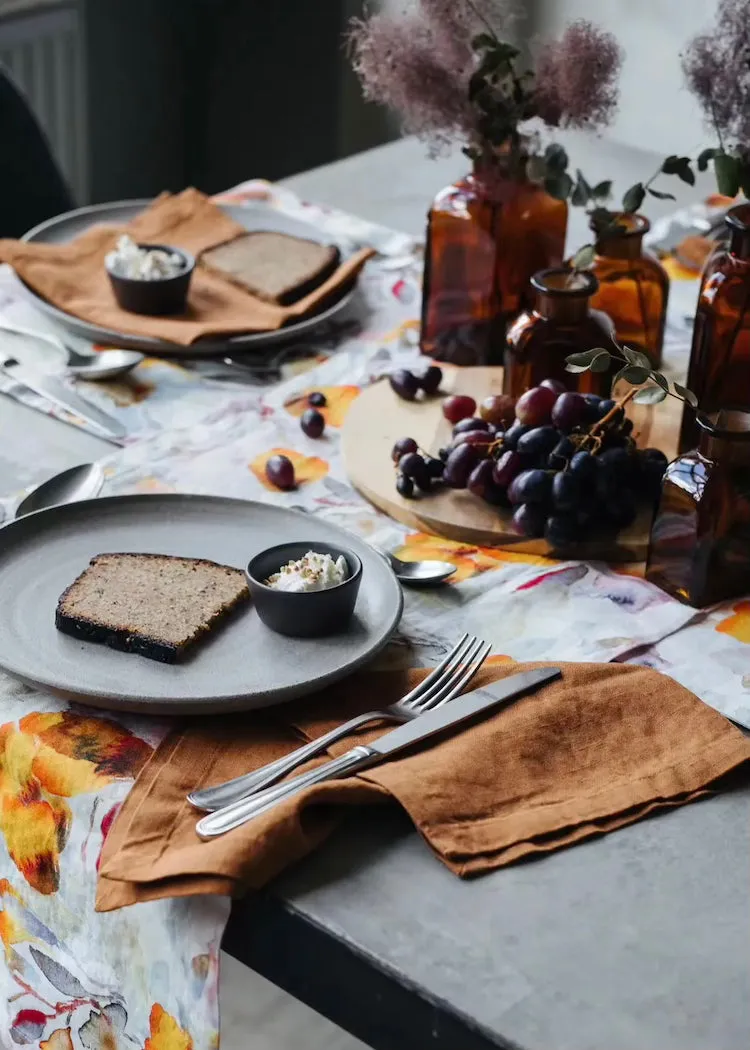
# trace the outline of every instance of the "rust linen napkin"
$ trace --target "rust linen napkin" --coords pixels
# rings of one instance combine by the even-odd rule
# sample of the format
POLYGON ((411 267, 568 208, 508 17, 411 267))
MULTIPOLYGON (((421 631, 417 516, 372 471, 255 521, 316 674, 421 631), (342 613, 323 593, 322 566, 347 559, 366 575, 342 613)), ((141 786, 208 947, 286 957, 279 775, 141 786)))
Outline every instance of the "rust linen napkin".
POLYGON ((298 302, 285 308, 265 302, 198 264, 192 279, 187 313, 172 317, 147 317, 125 311, 117 305, 104 265, 104 257, 124 231, 140 242, 171 244, 198 256, 202 251, 246 232, 201 192, 191 188, 177 195, 163 194, 126 227, 95 226, 66 245, 29 244, 12 240, 0 240, 0 261, 10 263, 21 278, 45 299, 67 313, 109 329, 189 345, 204 336, 275 330, 293 318, 303 317, 322 305, 357 275, 374 250, 364 248, 342 263, 330 278, 298 302))
MULTIPOLYGON (((674 680, 644 667, 610 664, 566 664, 563 678, 463 731, 356 777, 317 786, 228 834, 204 843, 195 834, 196 813, 184 799, 190 789, 223 781, 281 756, 299 744, 298 732, 312 739, 355 714, 397 700, 420 676, 385 672, 358 675, 318 696, 257 715, 191 722, 165 739, 127 797, 103 848, 96 908, 104 911, 146 899, 204 893, 238 894, 246 887, 259 887, 314 849, 334 828, 348 807, 397 799, 438 857, 459 876, 477 875, 525 858, 556 850, 634 822, 654 812, 703 798, 718 780, 750 760, 750 739, 674 680)), ((477 686, 539 664, 511 664, 480 673, 477 686)), ((338 755, 360 740, 374 738, 386 730, 380 725, 332 748, 338 755)))

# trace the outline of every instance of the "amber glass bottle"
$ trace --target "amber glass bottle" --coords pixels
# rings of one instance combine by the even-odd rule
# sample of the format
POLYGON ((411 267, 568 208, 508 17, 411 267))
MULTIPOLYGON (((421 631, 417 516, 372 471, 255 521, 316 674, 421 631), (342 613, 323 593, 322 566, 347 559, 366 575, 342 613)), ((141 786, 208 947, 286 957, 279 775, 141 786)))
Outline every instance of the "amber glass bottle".
POLYGON ((618 217, 617 228, 599 238, 597 245, 597 253, 592 269, 599 282, 599 289, 592 299, 592 306, 606 313, 613 322, 619 342, 648 355, 656 368, 661 365, 669 286, 669 278, 664 268, 656 258, 643 251, 643 238, 650 228, 648 220, 642 215, 623 215, 618 217))
POLYGON ((612 378, 616 370, 614 366, 605 372, 568 373, 565 367, 566 357, 574 353, 611 345, 611 323, 605 315, 590 308, 590 301, 599 286, 596 278, 589 272, 575 273, 569 269, 560 267, 546 270, 534 275, 530 283, 536 294, 536 306, 519 316, 508 332, 504 363, 503 393, 516 397, 548 377, 560 380, 572 390, 608 397, 611 391, 612 378))
POLYGON ((750 413, 733 410, 721 410, 706 416, 698 415, 699 444, 697 449, 682 455, 668 466, 662 485, 661 495, 651 532, 646 573, 647 579, 683 602, 699 607, 750 593, 750 413))
POLYGON ((538 270, 560 264, 563 256, 567 223, 567 203, 551 198, 542 188, 519 173, 512 173, 503 159, 488 165, 477 165, 474 171, 439 193, 428 214, 423 293, 421 351, 443 361, 462 365, 501 364, 507 325, 526 304, 530 277, 538 270))
MULTIPOLYGON (((700 412, 710 413, 722 408, 750 409, 750 203, 731 208, 726 217, 730 232, 729 248, 716 251, 709 259, 704 270, 696 315, 687 386, 697 396, 700 412)), ((697 443, 698 430, 694 414, 687 408, 684 413, 680 441, 680 450, 693 449, 697 443)))

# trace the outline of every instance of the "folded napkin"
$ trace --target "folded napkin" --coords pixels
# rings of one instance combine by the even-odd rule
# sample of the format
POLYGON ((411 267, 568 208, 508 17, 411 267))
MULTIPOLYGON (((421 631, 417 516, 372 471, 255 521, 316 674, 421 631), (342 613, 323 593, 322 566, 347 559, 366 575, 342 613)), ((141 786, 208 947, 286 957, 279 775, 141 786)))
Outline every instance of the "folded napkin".
POLYGON ((125 311, 117 305, 103 261, 122 233, 128 233, 136 242, 169 244, 197 255, 204 250, 239 236, 246 231, 199 191, 190 188, 177 195, 163 194, 126 227, 95 226, 65 245, 32 244, 11 240, 0 240, 0 261, 9 263, 30 287, 64 312, 109 329, 188 345, 205 336, 276 330, 294 318, 300 318, 321 307, 356 276, 374 250, 364 248, 350 257, 318 288, 289 307, 282 307, 263 301, 198 264, 191 283, 187 313, 173 317, 147 317, 125 311))
MULTIPOLYGON (((189 789, 218 783, 269 762, 299 745, 298 733, 313 739, 355 714, 396 700, 418 681, 419 674, 374 673, 359 675, 317 697, 256 715, 194 722, 168 736, 138 778, 104 844, 96 906, 101 912, 142 900, 202 893, 237 894, 244 888, 257 888, 314 849, 335 827, 350 806, 398 800, 438 857, 459 876, 476 875, 614 830, 656 812, 707 796, 718 780, 750 760, 750 739, 674 680, 640 666, 605 664, 566 664, 561 679, 448 738, 349 779, 316 786, 222 837, 202 843, 195 833, 196 814, 184 798, 189 789)), ((512 664, 480 673, 477 686, 540 664, 512 664)), ((363 731, 330 749, 336 755, 385 731, 383 726, 363 731)))

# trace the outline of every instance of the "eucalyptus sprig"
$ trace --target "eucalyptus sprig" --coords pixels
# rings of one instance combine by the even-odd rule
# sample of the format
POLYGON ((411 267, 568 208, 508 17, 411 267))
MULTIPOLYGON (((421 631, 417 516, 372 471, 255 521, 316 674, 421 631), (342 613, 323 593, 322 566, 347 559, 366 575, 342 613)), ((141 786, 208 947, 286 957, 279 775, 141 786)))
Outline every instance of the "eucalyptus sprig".
MULTIPOLYGON (((606 188, 605 201, 611 191, 612 182, 601 183, 591 189, 578 171, 579 178, 570 199, 572 204, 585 207, 589 218, 589 225, 598 240, 623 228, 621 221, 623 216, 638 213, 648 195, 660 200, 676 200, 674 194, 653 188, 653 183, 662 175, 675 175, 682 181, 692 186, 696 183, 691 158, 670 154, 648 180, 634 184, 624 193, 620 210, 614 210, 603 205, 601 190, 606 188)), ((575 271, 589 269, 594 261, 596 253, 596 242, 583 245, 573 256, 572 265, 575 271)))
POLYGON ((696 395, 687 388, 677 383, 672 383, 660 372, 654 369, 648 356, 625 346, 621 346, 613 339, 614 344, 619 353, 614 353, 604 348, 594 348, 584 352, 571 355, 566 358, 566 371, 573 373, 582 373, 588 371, 601 373, 609 370, 613 360, 622 362, 623 366, 613 378, 613 387, 620 379, 635 387, 643 387, 634 394, 633 399, 636 403, 650 405, 658 404, 670 396, 682 401, 696 409, 699 404, 696 395), (652 385, 642 386, 650 381, 652 385))

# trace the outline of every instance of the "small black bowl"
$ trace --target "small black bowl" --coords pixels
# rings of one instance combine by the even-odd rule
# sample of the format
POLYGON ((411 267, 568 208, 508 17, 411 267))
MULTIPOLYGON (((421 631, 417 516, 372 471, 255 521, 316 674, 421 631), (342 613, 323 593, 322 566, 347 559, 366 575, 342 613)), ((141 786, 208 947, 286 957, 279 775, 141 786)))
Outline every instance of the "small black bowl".
POLYGON ((270 629, 287 636, 305 638, 319 637, 332 634, 345 628, 353 615, 362 577, 362 563, 357 555, 345 548, 316 541, 281 544, 263 551, 251 560, 246 571, 249 588, 259 617, 270 629), (278 590, 265 582, 285 564, 300 559, 310 551, 330 555, 334 560, 343 555, 349 570, 349 575, 343 583, 325 590, 297 593, 278 590))
POLYGON ((153 316, 178 314, 185 311, 190 282, 195 268, 195 259, 190 253, 168 245, 139 243, 137 247, 148 250, 159 249, 179 256, 183 262, 183 268, 176 276, 154 280, 136 279, 119 276, 106 267, 116 300, 123 309, 134 313, 153 316))

